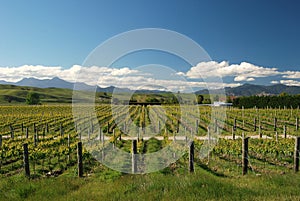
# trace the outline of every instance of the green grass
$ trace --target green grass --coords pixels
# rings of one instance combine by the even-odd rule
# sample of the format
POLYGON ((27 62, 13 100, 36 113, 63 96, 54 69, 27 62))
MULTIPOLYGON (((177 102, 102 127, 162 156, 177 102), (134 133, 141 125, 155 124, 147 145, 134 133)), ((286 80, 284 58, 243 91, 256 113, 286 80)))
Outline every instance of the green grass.
POLYGON ((254 175, 227 177, 217 176, 197 166, 195 173, 191 174, 185 171, 175 174, 160 172, 142 175, 132 175, 124 174, 99 166, 95 173, 83 178, 76 178, 75 174, 71 171, 55 178, 45 178, 29 180, 20 174, 9 177, 1 178, 0 183, 0 200, 300 200, 300 178, 299 174, 290 173, 285 175, 271 174, 259 176, 254 175))
MULTIPOLYGON (((71 103, 72 101, 73 89, 51 88, 46 88, 28 87, 24 86, 6 85, 0 85, 0 104, 10 105, 21 104, 25 104, 26 97, 28 92, 33 91, 39 94, 41 99, 42 104, 55 103, 71 103), (12 101, 8 103, 8 96, 12 101)), ((132 97, 131 94, 125 93, 119 93, 117 97, 122 100, 126 100, 131 98, 139 102, 147 102, 151 99, 156 98, 162 103, 170 101, 174 95, 171 93, 159 93, 151 94, 153 93, 148 94, 142 93, 134 93, 132 97)), ((102 102, 109 103, 112 101, 110 99, 113 95, 110 93, 97 92, 96 97, 102 97, 102 102)), ((182 96, 190 96, 190 94, 182 94, 182 96)), ((96 102, 100 102, 98 98, 96 98, 96 102)), ((84 96, 84 91, 83 94, 84 96)), ((91 92, 86 92, 89 93, 91 92)))
POLYGON ((43 103, 71 103, 72 99, 72 90, 68 89, 52 88, 42 88, 28 87, 9 85, 0 85, 0 104, 8 104, 12 105, 17 104, 25 104, 26 97, 28 92, 33 91, 39 94, 41 99, 42 104, 43 103), (7 99, 10 97, 12 101, 9 103, 7 99))

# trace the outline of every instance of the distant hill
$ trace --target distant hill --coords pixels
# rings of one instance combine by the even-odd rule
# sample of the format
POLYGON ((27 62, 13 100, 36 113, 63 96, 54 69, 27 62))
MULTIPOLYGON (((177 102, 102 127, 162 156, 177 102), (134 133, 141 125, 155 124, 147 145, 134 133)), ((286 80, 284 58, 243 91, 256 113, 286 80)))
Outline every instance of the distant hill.
MULTIPOLYGON (((66 81, 57 77, 55 77, 51 79, 43 79, 29 78, 25 78, 17 82, 8 82, 1 80, 0 79, 0 84, 8 85, 25 86, 29 87, 46 88, 54 88, 71 89, 73 90, 75 85, 76 90, 89 91, 104 92, 109 93, 113 93, 115 89, 120 92, 133 92, 133 91, 127 88, 117 88, 113 86, 105 87, 94 86, 88 85, 84 83, 74 83, 66 81)), ((138 90, 134 92, 141 93, 163 93, 163 91, 155 90, 138 90)))
POLYGON ((35 92, 39 94, 41 99, 42 103, 71 103, 72 101, 72 95, 73 91, 69 89, 55 88, 44 88, 28 87, 24 86, 6 85, 0 85, 0 104, 6 104, 25 103, 26 97, 29 92, 35 92))
MULTIPOLYGON (((237 87, 225 87, 225 91, 226 95, 238 96, 242 96, 263 95, 278 95, 285 92, 285 93, 293 95, 300 94, 300 87, 294 86, 287 86, 282 84, 278 84, 269 86, 257 85, 249 84, 245 84, 237 87)), ((202 90, 200 90, 195 93, 198 94, 219 94, 223 91, 221 89, 211 90, 209 91, 206 89, 202 90)))
MULTIPOLYGON (((116 90, 120 92, 126 92, 131 93, 133 92, 141 94, 150 94, 167 93, 171 92, 156 90, 146 90, 142 89, 134 91, 127 88, 117 88, 114 86, 104 87, 94 86, 88 85, 84 83, 76 83, 76 86, 74 83, 66 81, 57 77, 55 77, 51 79, 44 79, 42 80, 34 78, 25 78, 17 82, 8 82, 0 80, 0 84, 22 86, 40 88, 49 88, 68 89, 73 90, 75 85, 76 90, 87 91, 93 91, 105 93, 112 93, 116 90)), ((224 89, 217 89, 208 91, 207 89, 197 91, 196 94, 221 94, 225 89, 226 95, 237 96, 265 95, 278 95, 284 92, 291 95, 300 94, 300 87, 294 86, 287 86, 282 84, 278 84, 269 86, 257 85, 249 84, 245 84, 237 87, 227 87, 224 89)))
MULTIPOLYGON (((27 86, 5 85, 0 84, 0 104, 4 105, 11 104, 25 104, 27 94, 30 92, 34 92, 39 94, 42 104, 46 104, 53 103, 57 104, 64 103, 72 103, 73 89, 67 89, 51 87, 49 88, 40 88, 27 86)), ((117 89, 121 92, 130 92, 130 93, 127 94, 131 94, 133 99, 138 102, 146 102, 154 100, 158 102, 166 102, 173 99, 172 93, 154 93, 154 91, 149 91, 149 93, 145 93, 148 91, 136 91, 133 95, 131 92, 133 92, 128 89, 117 89)), ((98 87, 95 96, 95 103, 111 103, 112 93, 116 88, 114 87, 102 88, 98 87)), ((83 91, 83 95, 87 92, 89 91, 83 91)), ((89 92, 94 94, 94 90, 89 92)), ((80 99, 84 101, 84 96, 80 99)), ((91 86, 87 89, 91 90, 91 86)))
POLYGON ((34 78, 25 78, 18 82, 14 83, 14 85, 21 86, 26 86, 44 88, 58 88, 73 89, 74 85, 73 83, 69 82, 68 82, 57 77, 55 77, 51 79, 44 79, 42 80, 34 78))

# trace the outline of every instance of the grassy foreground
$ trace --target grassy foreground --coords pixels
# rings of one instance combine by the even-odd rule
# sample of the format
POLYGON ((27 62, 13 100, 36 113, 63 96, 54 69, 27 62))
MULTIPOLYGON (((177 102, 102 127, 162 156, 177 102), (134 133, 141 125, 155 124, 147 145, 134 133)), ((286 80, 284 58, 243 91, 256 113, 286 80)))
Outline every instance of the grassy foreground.
POLYGON ((55 178, 44 178, 28 180, 22 174, 0 178, 0 200, 100 200, 182 200, 300 200, 300 178, 298 174, 290 173, 282 175, 275 174, 258 176, 251 174, 245 176, 223 177, 217 176, 196 166, 196 172, 192 174, 185 172, 174 174, 163 172, 154 173, 143 175, 131 175, 123 174, 101 167, 103 171, 99 171, 84 178, 76 178, 74 172, 69 172, 55 178))

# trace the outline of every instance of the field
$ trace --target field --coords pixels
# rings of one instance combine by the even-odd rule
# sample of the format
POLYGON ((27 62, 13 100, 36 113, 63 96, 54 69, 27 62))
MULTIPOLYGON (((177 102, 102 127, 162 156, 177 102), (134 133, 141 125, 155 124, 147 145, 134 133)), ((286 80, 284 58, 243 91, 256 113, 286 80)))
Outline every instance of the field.
MULTIPOLYGON (((196 106, 187 106, 181 111, 178 106, 167 105, 163 106, 131 106, 115 105, 113 114, 110 105, 98 105, 94 108, 95 117, 89 113, 84 115, 88 110, 88 106, 81 106, 78 111, 83 113, 74 117, 71 105, 43 105, 39 106, 0 106, 0 131, 1 137, 0 148, 0 167, 1 179, 0 184, 1 200, 22 200, 26 198, 30 200, 67 200, 185 200, 300 200, 299 173, 295 173, 295 149, 295 137, 299 136, 299 121, 300 113, 299 109, 282 108, 278 109, 257 109, 213 108, 199 105, 199 113, 194 110, 196 106), (137 155, 150 154, 167 147, 177 145, 183 140, 184 146, 180 147, 185 153, 162 170, 150 173, 153 167, 145 164, 138 164, 134 173, 144 173, 140 175, 133 175, 112 170, 95 160, 91 154, 101 154, 108 145, 132 155, 132 140, 137 140, 137 155), (93 150, 83 149, 83 178, 78 178, 77 157, 77 147, 79 141, 93 144, 93 150), (242 141, 249 136, 249 143, 247 159, 248 163, 248 173, 242 177, 243 168, 242 141), (29 178, 25 176, 23 161, 24 143, 28 143, 30 174, 29 178), (189 164, 190 158, 188 152, 191 139, 195 146, 194 155, 194 172, 190 171, 189 164), (153 133, 157 134, 149 137, 153 133)), ((106 160, 111 159, 112 164, 119 163, 119 167, 125 172, 132 169, 131 161, 112 157, 106 152, 106 160)), ((158 164, 165 159, 162 155, 156 159, 158 164)))

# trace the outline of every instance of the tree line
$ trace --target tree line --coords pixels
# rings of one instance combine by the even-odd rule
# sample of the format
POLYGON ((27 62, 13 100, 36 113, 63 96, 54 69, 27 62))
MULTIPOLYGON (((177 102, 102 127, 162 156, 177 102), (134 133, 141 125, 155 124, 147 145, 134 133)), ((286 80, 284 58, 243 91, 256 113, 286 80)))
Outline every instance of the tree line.
POLYGON ((234 107, 243 108, 241 107, 248 108, 254 108, 252 107, 263 108, 271 107, 274 108, 282 108, 286 107, 291 108, 296 108, 300 106, 300 95, 289 95, 285 93, 283 93, 277 96, 246 96, 234 98, 232 101, 234 107))

